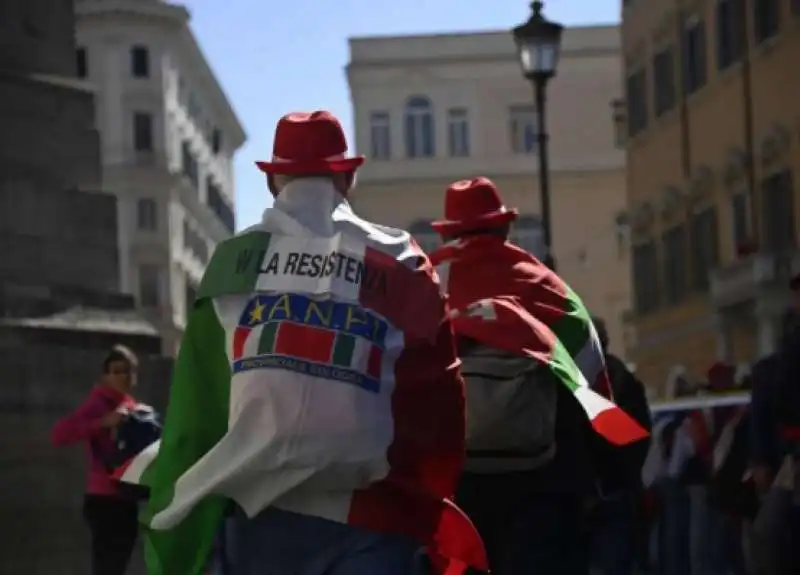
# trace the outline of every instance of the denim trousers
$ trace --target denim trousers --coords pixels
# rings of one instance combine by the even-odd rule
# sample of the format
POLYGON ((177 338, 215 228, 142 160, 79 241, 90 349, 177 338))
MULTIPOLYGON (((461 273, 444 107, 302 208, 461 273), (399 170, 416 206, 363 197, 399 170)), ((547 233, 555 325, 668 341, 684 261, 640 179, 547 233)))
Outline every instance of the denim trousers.
POLYGON ((228 521, 226 532, 227 575, 424 575, 426 562, 419 544, 403 537, 369 532, 340 523, 272 508, 268 508, 251 519, 238 510, 228 521))

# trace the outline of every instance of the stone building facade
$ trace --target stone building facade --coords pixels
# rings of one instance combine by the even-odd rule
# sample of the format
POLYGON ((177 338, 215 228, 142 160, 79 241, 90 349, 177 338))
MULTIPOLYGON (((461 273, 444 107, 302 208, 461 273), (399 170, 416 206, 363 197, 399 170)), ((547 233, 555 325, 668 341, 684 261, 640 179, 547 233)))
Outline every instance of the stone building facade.
POLYGON ((77 406, 99 376, 102 357, 113 343, 126 343, 142 355, 142 386, 137 396, 162 407, 168 388, 170 362, 157 356, 162 344, 155 328, 137 316, 132 298, 119 293, 116 198, 100 192, 101 170, 92 91, 76 77, 73 4, 71 0, 0 0, 0 247, 0 489, 0 510, 5 528, 0 543, 0 573, 85 575, 88 571, 88 542, 81 516, 85 456, 80 448, 55 450, 49 443, 49 430, 57 418, 77 406))
POLYGON ((617 116, 627 139, 627 216, 632 228, 632 270, 635 306, 627 320, 638 341, 631 353, 644 381, 661 390, 672 367, 683 364, 694 379, 702 378, 710 364, 718 359, 739 363, 752 362, 775 349, 780 314, 792 303, 787 277, 800 267, 800 198, 797 181, 800 176, 800 77, 795 73, 800 53, 800 3, 787 0, 718 0, 675 2, 668 0, 628 0, 623 7, 622 40, 625 61, 626 113, 617 116))
MULTIPOLYGON (((353 109, 356 148, 370 159, 360 171, 352 200, 361 215, 379 222, 409 229, 426 251, 435 248, 439 241, 429 224, 442 216, 445 189, 454 180, 483 176, 492 177, 509 207, 518 207, 521 216, 514 227, 512 240, 542 258, 543 254, 537 143, 537 117, 529 83, 522 79, 511 34, 506 30, 468 33, 352 38, 347 73, 353 109)), ((553 247, 559 272, 581 296, 594 314, 604 317, 610 333, 612 350, 624 357, 628 345, 620 317, 630 306, 628 247, 616 217, 626 206, 624 152, 615 145, 613 124, 607 112, 620 87, 621 50, 618 26, 569 27, 565 30, 557 75, 548 86, 547 120, 549 137, 553 247)))

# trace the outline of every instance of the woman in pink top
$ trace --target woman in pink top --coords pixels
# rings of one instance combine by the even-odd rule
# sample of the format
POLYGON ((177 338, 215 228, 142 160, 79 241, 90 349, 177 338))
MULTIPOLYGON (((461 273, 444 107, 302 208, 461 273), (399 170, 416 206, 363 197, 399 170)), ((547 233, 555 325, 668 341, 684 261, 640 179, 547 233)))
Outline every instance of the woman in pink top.
POLYGON ((103 362, 103 374, 101 382, 92 389, 87 398, 75 411, 59 420, 52 429, 51 438, 54 445, 61 446, 82 442, 86 446, 88 465, 88 477, 83 509, 91 534, 92 575, 124 575, 138 535, 138 510, 136 501, 124 496, 117 485, 109 476, 109 470, 105 463, 106 459, 115 450, 114 437, 118 426, 125 418, 125 408, 136 404, 129 393, 135 382, 138 361, 134 353, 124 346, 117 345, 110 350, 103 362))

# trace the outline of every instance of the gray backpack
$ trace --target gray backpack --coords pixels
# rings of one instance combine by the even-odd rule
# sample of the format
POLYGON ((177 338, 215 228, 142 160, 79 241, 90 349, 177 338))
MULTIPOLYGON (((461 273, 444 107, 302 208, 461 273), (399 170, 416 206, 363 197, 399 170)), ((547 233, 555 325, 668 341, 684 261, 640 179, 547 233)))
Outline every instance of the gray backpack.
POLYGON ((460 348, 461 371, 465 381, 467 422, 466 427, 467 460, 465 471, 479 473, 500 473, 536 469, 551 460, 555 452, 555 427, 557 400, 557 383, 547 370, 533 359, 504 352, 475 343, 460 348))

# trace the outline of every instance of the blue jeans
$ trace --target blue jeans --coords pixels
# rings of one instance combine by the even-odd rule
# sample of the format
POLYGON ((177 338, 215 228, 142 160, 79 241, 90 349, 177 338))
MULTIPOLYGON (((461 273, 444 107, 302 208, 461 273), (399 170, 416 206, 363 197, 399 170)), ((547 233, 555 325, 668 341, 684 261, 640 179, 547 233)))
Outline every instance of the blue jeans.
POLYGON ((592 554, 594 566, 599 575, 631 575, 634 567, 634 532, 636 516, 636 507, 635 494, 626 492, 614 496, 601 502, 595 510, 595 519, 592 537, 592 554))
POLYGON ((230 575, 424 575, 424 555, 418 543, 402 537, 369 532, 329 520, 268 508, 251 519, 239 511, 230 520, 227 544, 230 556, 230 575))

